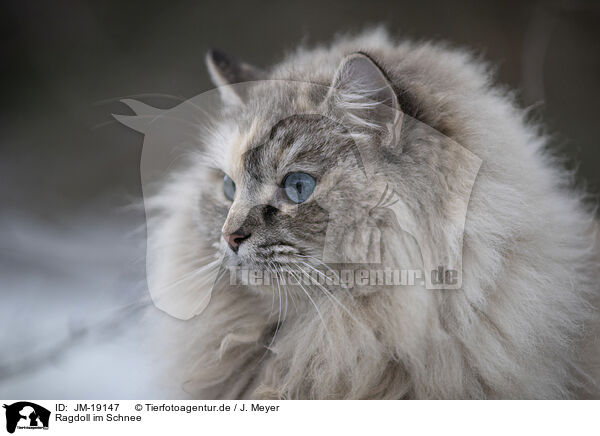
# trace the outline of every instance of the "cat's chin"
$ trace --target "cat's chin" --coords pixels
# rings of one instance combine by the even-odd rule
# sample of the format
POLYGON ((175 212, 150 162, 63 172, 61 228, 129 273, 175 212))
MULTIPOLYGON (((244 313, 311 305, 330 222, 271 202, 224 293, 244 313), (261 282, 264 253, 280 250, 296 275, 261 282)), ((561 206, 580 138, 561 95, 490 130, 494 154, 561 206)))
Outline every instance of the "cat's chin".
POLYGON ((226 262, 226 266, 233 267, 248 273, 257 275, 266 274, 270 274, 274 275, 276 272, 289 270, 296 263, 292 260, 273 260, 267 259, 245 258, 238 257, 226 262))
POLYGON ((301 261, 304 257, 298 249, 286 247, 286 251, 278 250, 269 250, 251 249, 242 248, 236 253, 229 249, 224 249, 223 260, 223 266, 245 269, 249 271, 274 273, 278 271, 287 270, 301 261))

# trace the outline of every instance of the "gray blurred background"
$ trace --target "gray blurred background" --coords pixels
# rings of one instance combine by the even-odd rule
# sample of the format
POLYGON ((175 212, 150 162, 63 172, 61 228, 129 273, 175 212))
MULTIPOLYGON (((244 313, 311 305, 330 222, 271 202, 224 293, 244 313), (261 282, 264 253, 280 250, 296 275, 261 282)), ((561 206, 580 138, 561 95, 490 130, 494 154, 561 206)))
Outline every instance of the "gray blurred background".
POLYGON ((112 121, 110 113, 130 113, 117 100, 122 97, 147 95, 146 101, 164 108, 211 88, 202 58, 209 47, 217 47, 258 65, 272 64, 300 42, 311 44, 329 40, 336 32, 361 29, 370 24, 383 23, 396 35, 420 39, 442 39, 480 52, 497 67, 498 82, 517 90, 523 107, 535 106, 535 114, 543 117, 549 133, 555 134, 555 147, 563 152, 572 167, 579 164, 579 179, 594 195, 600 191, 600 128, 598 105, 600 101, 600 2, 594 0, 553 2, 525 1, 380 1, 353 1, 251 2, 247 1, 189 2, 166 2, 4 1, 0 14, 1 44, 0 190, 3 208, 15 208, 53 219, 80 208, 92 199, 114 193, 140 195, 139 164, 142 136, 112 121))
POLYGON ((141 196, 139 163, 143 136, 113 121, 111 113, 130 113, 119 98, 135 97, 165 109, 211 88, 204 64, 204 53, 215 46, 260 66, 272 64, 300 42, 310 45, 328 40, 335 34, 382 23, 397 37, 442 40, 477 51, 497 67, 497 82, 516 90, 521 106, 532 108, 532 117, 545 121, 546 131, 555 137, 552 146, 570 168, 578 168, 577 182, 597 200, 600 189, 600 119, 600 1, 451 1, 443 0, 255 2, 41 1, 3 1, 0 7, 0 91, 0 349, 14 352, 0 354, 0 397, 59 398, 130 398, 148 395, 140 390, 145 374, 134 339, 121 348, 115 345, 118 330, 109 330, 110 319, 129 317, 113 310, 144 296, 143 238, 128 238, 134 228, 144 223, 143 212, 123 209, 141 196), (96 326, 111 335, 90 335, 102 343, 67 356, 71 346, 84 343, 96 326), (90 383, 89 371, 93 371, 95 383, 90 383))

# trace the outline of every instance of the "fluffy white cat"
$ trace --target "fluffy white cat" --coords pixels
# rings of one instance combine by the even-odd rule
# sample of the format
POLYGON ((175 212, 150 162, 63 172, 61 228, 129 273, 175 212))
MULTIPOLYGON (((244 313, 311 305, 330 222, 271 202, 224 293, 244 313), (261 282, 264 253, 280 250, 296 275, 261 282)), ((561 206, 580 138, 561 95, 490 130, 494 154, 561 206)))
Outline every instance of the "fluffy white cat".
POLYGON ((149 280, 155 289, 181 290, 185 307, 203 307, 199 315, 161 329, 166 359, 173 364, 168 376, 195 398, 231 398, 534 399, 598 397, 599 258, 594 212, 572 186, 571 177, 546 150, 547 140, 516 105, 509 92, 493 85, 489 68, 467 52, 432 43, 396 42, 380 29, 352 37, 340 37, 331 45, 298 50, 270 69, 262 70, 213 51, 207 56, 209 70, 223 97, 223 110, 210 129, 199 129, 198 148, 201 152, 187 170, 174 176, 148 204, 158 213, 151 222, 157 232, 149 237, 149 280), (440 247, 460 257, 462 272, 460 289, 429 289, 423 283, 406 286, 318 286, 309 282, 303 287, 282 284, 283 272, 305 276, 309 268, 325 267, 320 254, 327 238, 327 221, 334 215, 343 231, 333 243, 340 262, 373 249, 373 239, 365 236, 365 224, 373 223, 382 236, 378 249, 381 263, 424 267, 426 252, 440 247), (228 265, 269 270, 276 279, 266 287, 230 285, 229 277, 214 283, 206 277, 224 256, 228 265), (385 174, 400 202, 398 213, 370 212, 379 187, 364 181, 364 174, 385 174), (456 193, 470 192, 463 231, 452 224, 456 193), (471 186, 464 156, 449 145, 457 143, 482 163, 471 186), (364 167, 349 164, 353 145, 361 149, 364 167), (242 92, 228 84, 252 81, 242 92), (323 93, 298 83, 324 86, 323 93), (402 121, 385 107, 406 115, 402 121), (400 121, 401 131, 392 131, 400 121))

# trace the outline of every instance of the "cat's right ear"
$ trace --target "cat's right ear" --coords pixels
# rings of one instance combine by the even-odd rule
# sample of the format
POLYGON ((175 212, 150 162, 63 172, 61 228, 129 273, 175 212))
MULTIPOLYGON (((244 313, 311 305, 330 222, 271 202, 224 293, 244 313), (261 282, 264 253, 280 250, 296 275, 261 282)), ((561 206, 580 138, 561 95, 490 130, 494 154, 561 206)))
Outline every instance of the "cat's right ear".
POLYGON ((244 86, 228 86, 230 85, 245 82, 260 80, 265 77, 264 71, 258 68, 226 54, 219 50, 213 49, 206 54, 206 62, 208 70, 214 85, 218 87, 223 101, 227 104, 243 104, 245 96, 244 86))

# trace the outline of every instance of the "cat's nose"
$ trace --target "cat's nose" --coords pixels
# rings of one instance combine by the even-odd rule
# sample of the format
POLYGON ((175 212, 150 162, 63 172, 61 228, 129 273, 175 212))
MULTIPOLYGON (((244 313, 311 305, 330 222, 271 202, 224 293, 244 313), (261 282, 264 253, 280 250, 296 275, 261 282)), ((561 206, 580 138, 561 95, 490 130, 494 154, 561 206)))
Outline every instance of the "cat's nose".
POLYGON ((225 240, 229 246, 233 251, 237 253, 239 247, 243 241, 247 239, 250 235, 250 233, 245 232, 239 229, 234 232, 229 234, 224 233, 223 236, 225 240))

